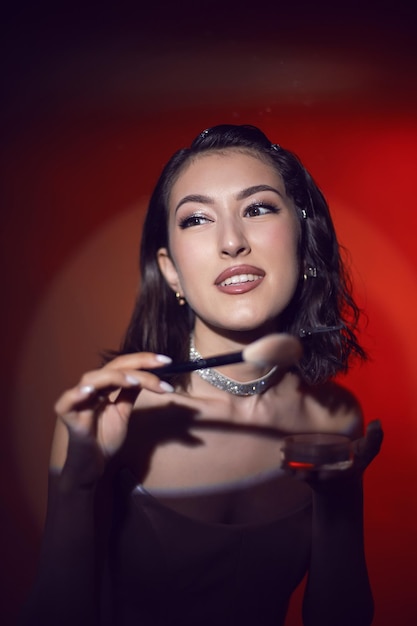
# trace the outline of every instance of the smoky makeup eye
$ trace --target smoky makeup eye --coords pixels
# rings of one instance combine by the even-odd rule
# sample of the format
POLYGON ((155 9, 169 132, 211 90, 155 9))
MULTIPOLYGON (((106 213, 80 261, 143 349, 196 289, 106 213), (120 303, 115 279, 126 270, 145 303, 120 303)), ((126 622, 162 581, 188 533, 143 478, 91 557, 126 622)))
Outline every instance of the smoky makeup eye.
POLYGON ((254 217, 266 215, 271 213, 274 214, 278 213, 281 209, 276 205, 266 202, 254 202, 245 208, 244 215, 250 217, 254 217))
POLYGON ((179 220, 178 224, 180 229, 186 229, 194 226, 198 226, 207 223, 211 221, 207 216, 197 213, 185 216, 179 220))

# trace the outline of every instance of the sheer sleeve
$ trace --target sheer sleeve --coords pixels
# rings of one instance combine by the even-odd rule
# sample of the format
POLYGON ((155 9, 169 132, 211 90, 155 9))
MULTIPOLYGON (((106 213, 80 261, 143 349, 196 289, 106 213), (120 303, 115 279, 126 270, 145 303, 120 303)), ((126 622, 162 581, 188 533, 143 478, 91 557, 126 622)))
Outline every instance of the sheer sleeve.
POLYGON ((101 473, 91 461, 95 456, 94 442, 79 441, 72 439, 69 444, 67 459, 61 473, 51 472, 49 478, 47 513, 37 573, 33 586, 23 609, 19 626, 51 625, 70 626, 95 626, 99 624, 99 589, 100 573, 99 540, 96 523, 97 511, 97 496, 101 473))

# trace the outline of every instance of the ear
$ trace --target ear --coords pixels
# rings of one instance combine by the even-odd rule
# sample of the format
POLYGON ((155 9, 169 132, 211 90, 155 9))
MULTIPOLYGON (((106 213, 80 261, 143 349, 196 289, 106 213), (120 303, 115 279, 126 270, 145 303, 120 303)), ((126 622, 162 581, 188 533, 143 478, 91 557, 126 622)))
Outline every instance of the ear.
POLYGON ((160 248, 157 253, 157 260, 159 268, 165 279, 167 283, 174 292, 178 292, 182 293, 179 277, 173 261, 172 260, 167 249, 168 248, 160 248))

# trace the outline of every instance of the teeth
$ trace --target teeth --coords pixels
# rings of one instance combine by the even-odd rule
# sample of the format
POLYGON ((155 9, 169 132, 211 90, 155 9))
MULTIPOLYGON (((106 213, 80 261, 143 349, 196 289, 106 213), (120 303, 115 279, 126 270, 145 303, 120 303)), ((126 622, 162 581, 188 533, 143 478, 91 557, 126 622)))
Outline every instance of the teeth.
POLYGON ((228 278, 221 283, 221 286, 227 286, 232 284, 236 284, 255 281, 255 280, 259 280, 261 277, 257 275, 251 274, 242 274, 240 275, 235 275, 231 277, 228 278))

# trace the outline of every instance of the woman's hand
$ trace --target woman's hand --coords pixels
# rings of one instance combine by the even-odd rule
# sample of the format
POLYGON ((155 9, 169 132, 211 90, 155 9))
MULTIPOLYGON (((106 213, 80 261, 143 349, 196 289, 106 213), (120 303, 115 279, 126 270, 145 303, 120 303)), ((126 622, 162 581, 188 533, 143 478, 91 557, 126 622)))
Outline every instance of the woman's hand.
POLYGON ((98 448, 104 458, 114 455, 122 445, 126 436, 129 420, 136 400, 142 388, 161 394, 174 390, 169 384, 160 380, 156 375, 142 370, 146 368, 158 367, 171 361, 168 356, 145 353, 135 353, 117 357, 102 368, 85 373, 82 377, 78 385, 64 392, 55 404, 55 410, 58 416, 67 427, 71 438, 87 442, 95 441, 98 448))
POLYGON ((309 470, 304 468, 300 469, 290 469, 289 471, 292 476, 309 484, 314 491, 325 493, 330 492, 334 489, 338 490, 341 486, 341 482, 350 483, 360 481, 365 470, 379 453, 383 439, 383 431, 379 420, 374 420, 368 424, 366 431, 364 436, 351 442, 352 450, 352 463, 347 469, 317 469, 309 470))
POLYGON ((362 475, 365 470, 370 464, 380 451, 383 440, 383 432, 381 424, 379 420, 374 420, 368 424, 365 435, 352 443, 353 453, 353 468, 356 473, 362 475))
POLYGON ((313 490, 312 543, 309 573, 304 600, 304 624, 331 626, 338 624, 370 626, 373 618, 373 601, 364 552, 363 501, 362 474, 380 451, 383 435, 379 420, 369 423, 364 436, 352 442, 353 460, 350 469, 321 472, 310 472, 313 476, 308 481, 313 490))

